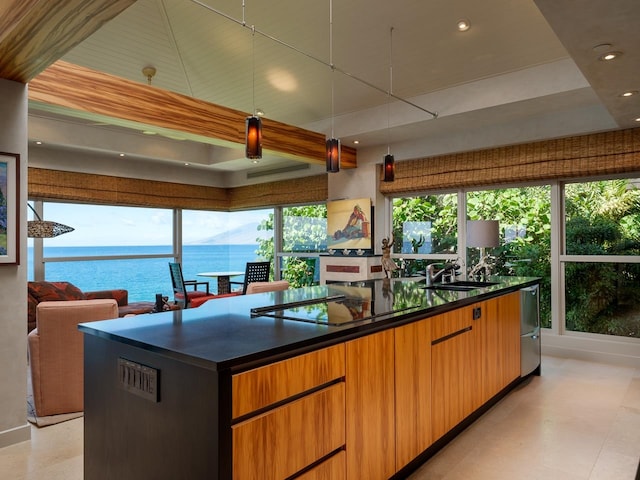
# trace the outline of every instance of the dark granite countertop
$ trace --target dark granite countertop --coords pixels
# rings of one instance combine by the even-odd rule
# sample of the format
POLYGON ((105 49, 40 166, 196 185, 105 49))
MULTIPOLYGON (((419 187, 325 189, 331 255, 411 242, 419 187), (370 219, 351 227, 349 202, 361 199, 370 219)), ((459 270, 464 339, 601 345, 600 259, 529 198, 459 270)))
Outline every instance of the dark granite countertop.
POLYGON ((223 298, 211 300, 196 308, 79 324, 79 330, 86 334, 120 342, 206 368, 220 371, 225 369, 238 370, 371 333, 375 331, 397 326, 538 283, 539 279, 530 277, 491 277, 496 285, 466 291, 426 290, 424 278, 411 278, 331 284, 283 291, 223 298), (269 309, 272 305, 291 304, 289 308, 269 309), (253 315, 252 309, 263 309, 253 315))

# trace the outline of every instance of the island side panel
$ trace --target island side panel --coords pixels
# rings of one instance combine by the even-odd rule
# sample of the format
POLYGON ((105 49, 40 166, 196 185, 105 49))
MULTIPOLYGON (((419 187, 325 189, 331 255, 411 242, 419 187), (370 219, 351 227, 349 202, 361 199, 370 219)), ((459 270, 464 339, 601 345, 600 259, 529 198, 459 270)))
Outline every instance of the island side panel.
POLYGON ((220 471, 229 470, 219 461, 218 380, 216 372, 171 359, 139 348, 91 335, 85 334, 84 476, 85 480, 128 480, 194 478, 220 479, 220 471), (157 370, 157 403, 150 394, 145 397, 123 389, 119 358, 157 370))

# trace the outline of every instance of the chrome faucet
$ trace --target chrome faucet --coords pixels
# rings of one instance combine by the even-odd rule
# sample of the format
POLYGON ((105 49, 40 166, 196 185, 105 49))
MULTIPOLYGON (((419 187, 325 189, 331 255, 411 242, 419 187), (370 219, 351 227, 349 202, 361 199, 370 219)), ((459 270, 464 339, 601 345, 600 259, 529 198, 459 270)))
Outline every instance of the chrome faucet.
POLYGON ((442 269, 435 273, 435 268, 436 264, 428 264, 426 271, 426 286, 431 286, 435 283, 439 281, 447 272, 453 272, 460 268, 458 264, 453 262, 447 262, 442 269))

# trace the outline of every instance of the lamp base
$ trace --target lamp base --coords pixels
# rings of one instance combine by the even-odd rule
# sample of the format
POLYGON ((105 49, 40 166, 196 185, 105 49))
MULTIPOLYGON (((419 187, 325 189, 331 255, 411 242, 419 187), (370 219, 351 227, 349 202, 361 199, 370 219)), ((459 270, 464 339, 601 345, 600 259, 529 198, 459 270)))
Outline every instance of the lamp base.
POLYGON ((491 275, 491 266, 490 261, 492 257, 490 255, 486 255, 485 248, 480 248, 480 258, 478 263, 474 266, 471 269, 468 273, 468 277, 472 278, 480 275, 480 272, 483 272, 482 276, 487 277, 491 275))

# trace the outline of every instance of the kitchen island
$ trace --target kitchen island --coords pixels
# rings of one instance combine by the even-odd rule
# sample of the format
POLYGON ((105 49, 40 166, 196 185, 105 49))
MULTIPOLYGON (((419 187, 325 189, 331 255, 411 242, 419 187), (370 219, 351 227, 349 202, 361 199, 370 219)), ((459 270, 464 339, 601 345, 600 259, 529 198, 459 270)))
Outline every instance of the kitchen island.
POLYGON ((81 324, 85 340, 85 479, 287 479, 368 479, 402 478, 520 381, 520 289, 539 283, 537 278, 497 277, 492 285, 462 290, 426 289, 424 279, 387 279, 319 286, 212 300, 198 308, 81 324))

